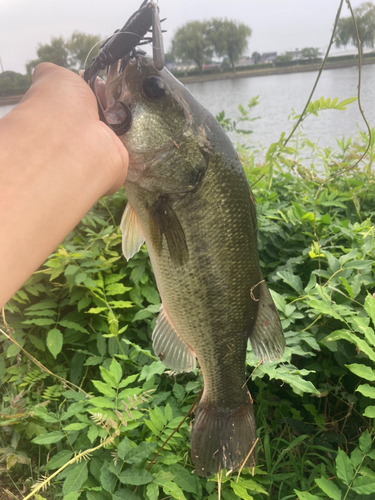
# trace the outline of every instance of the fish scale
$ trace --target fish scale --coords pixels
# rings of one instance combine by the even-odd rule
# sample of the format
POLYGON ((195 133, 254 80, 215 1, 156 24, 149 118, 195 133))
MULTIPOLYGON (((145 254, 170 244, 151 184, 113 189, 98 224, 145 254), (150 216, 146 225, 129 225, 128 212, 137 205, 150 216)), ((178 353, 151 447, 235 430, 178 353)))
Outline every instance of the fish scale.
POLYGON ((253 409, 246 382, 246 358, 247 342, 249 337, 255 353, 264 361, 280 357, 284 349, 283 332, 273 301, 261 275, 257 247, 256 208, 242 166, 231 143, 217 122, 167 70, 157 71, 148 57, 138 56, 129 62, 124 71, 108 85, 107 103, 122 101, 133 113, 132 127, 121 139, 129 151, 129 173, 125 186, 129 204, 122 220, 124 253, 128 259, 146 242, 162 303, 162 308, 153 335, 154 351, 164 363, 176 372, 194 369, 196 357, 203 374, 204 391, 196 412, 191 437, 191 457, 199 476, 208 476, 224 468, 235 470, 242 466, 254 466, 256 459, 256 431, 253 409), (152 96, 152 78, 157 84, 157 98, 152 96))

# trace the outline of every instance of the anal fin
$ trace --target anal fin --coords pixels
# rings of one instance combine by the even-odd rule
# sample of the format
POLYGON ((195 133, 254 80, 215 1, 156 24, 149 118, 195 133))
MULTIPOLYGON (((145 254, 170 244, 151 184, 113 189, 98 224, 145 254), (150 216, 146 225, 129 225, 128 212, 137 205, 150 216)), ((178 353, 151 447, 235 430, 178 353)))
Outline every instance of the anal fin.
POLYGON ((154 330, 152 335, 153 347, 155 353, 166 366, 176 372, 191 371, 196 367, 196 357, 194 352, 182 339, 176 331, 162 307, 154 330))
POLYGON ((256 356, 264 363, 266 363, 282 357, 285 347, 285 341, 283 331, 277 310, 266 283, 263 281, 257 286, 259 301, 258 310, 255 324, 249 336, 252 348, 256 356))
POLYGON ((120 228, 122 232, 122 249, 125 257, 128 260, 133 257, 135 253, 137 253, 144 242, 144 238, 140 230, 139 225, 138 218, 129 202, 126 206, 120 225, 120 228))

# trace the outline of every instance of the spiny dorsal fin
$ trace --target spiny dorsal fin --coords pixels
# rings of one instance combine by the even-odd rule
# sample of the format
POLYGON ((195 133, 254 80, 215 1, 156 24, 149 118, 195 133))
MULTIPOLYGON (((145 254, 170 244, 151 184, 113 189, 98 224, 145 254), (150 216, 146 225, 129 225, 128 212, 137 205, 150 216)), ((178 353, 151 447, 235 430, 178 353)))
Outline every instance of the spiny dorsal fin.
POLYGON ((183 265, 188 259, 188 250, 184 231, 182 226, 169 201, 167 196, 160 196, 155 204, 148 207, 150 218, 152 239, 159 253, 161 252, 163 241, 163 236, 164 234, 172 262, 177 265, 183 265))
POLYGON ((138 219, 132 206, 128 203, 126 207, 120 224, 120 228, 122 232, 122 249, 125 257, 128 260, 133 257, 135 253, 137 253, 144 242, 144 238, 140 231, 138 219))
POLYGON ((166 366, 176 372, 191 371, 196 367, 196 357, 194 352, 181 338, 171 323, 163 308, 161 308, 156 324, 155 328, 152 335, 153 347, 155 353, 166 366))
MULTIPOLYGON (((259 302, 257 315, 255 324, 249 336, 252 348, 255 354, 263 364, 282 357, 285 347, 285 341, 283 331, 277 310, 267 286, 263 279, 257 286, 257 294, 259 302)), ((252 300, 257 300, 251 290, 250 292, 252 300)))

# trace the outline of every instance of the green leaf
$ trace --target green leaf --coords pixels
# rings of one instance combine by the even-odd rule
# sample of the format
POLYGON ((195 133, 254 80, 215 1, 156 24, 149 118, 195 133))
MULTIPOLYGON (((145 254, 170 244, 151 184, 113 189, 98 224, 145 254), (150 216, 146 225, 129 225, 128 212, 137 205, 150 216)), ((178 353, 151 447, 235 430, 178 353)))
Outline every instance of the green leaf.
POLYGON ((154 479, 152 475, 148 471, 141 469, 140 470, 136 469, 128 469, 120 474, 119 479, 121 483, 135 485, 141 485, 150 483, 154 479))
POLYGON ((84 333, 88 333, 88 331, 79 324, 75 322, 68 320, 61 320, 59 323, 61 326, 77 331, 84 333))
POLYGON ((92 425, 88 428, 87 437, 89 439, 92 444, 98 436, 99 434, 99 430, 98 426, 92 425))
POLYGON ((123 388, 129 385, 135 381, 138 377, 139 375, 138 373, 127 377, 120 382, 118 386, 118 388, 123 388))
POLYGON ((108 470, 109 464, 109 462, 105 461, 101 469, 100 476, 100 483, 103 488, 110 493, 112 492, 117 480, 116 476, 111 472, 108 470))
MULTIPOLYGON (((77 500, 80 496, 81 495, 81 491, 74 491, 76 492, 72 492, 67 495, 64 495, 63 500, 77 500)), ((37 494, 36 497, 35 495, 36 500, 44 500, 43 497, 39 497, 39 499, 37 494)))
POLYGON ((241 500, 253 500, 253 497, 249 494, 245 488, 236 482, 234 481, 230 481, 230 485, 236 495, 240 497, 241 500))
POLYGON ((371 418, 375 418, 375 406, 367 406, 364 413, 362 414, 366 417, 371 418))
POLYGON ((78 266, 74 265, 69 265, 65 268, 64 272, 65 276, 71 276, 75 274, 80 271, 80 268, 78 266))
POLYGON ((106 369, 101 366, 99 368, 103 379, 107 384, 113 388, 117 388, 118 387, 117 376, 109 370, 106 369))
POLYGON ((120 383, 122 376, 123 375, 121 365, 115 360, 117 359, 113 359, 110 366, 109 370, 114 377, 117 386, 120 383))
POLYGON ((109 304, 112 307, 110 308, 116 309, 120 308, 122 309, 126 308, 130 308, 134 306, 133 302, 129 301, 117 300, 119 301, 110 301, 109 304))
POLYGON ((44 467, 45 470, 52 470, 57 469, 61 467, 67 463, 71 458, 73 455, 72 451, 66 450, 62 450, 52 457, 47 463, 44 467))
POLYGON ((173 418, 173 411, 169 403, 167 403, 164 412, 165 416, 168 422, 172 420, 173 418))
POLYGON ((32 319, 21 322, 24 324, 34 324, 38 326, 45 326, 55 324, 55 320, 47 318, 32 318, 32 319))
POLYGON ((321 500, 323 499, 319 496, 311 494, 307 492, 302 492, 295 489, 294 490, 294 491, 297 495, 299 500, 321 500))
POLYGON ((130 441, 126 436, 119 444, 117 448, 117 451, 119 458, 123 460, 130 449, 130 441))
POLYGON ((65 431, 77 431, 82 430, 88 426, 88 424, 86 423, 81 423, 78 422, 69 424, 66 426, 64 428, 65 431))
POLYGON ((106 396, 110 397, 115 398, 117 394, 115 390, 111 388, 108 384, 104 383, 105 382, 97 381, 93 380, 92 383, 98 390, 99 391, 106 396))
POLYGON ((341 492, 337 485, 331 480, 327 480, 326 478, 322 477, 320 478, 315 480, 316 483, 321 489, 330 499, 335 500, 341 500, 342 498, 341 492))
POLYGON ((299 276, 297 276, 287 271, 279 271, 281 272, 277 272, 277 274, 281 279, 295 290, 300 295, 304 294, 303 293, 303 288, 302 281, 299 276))
POLYGON ((356 101, 357 99, 357 97, 351 97, 353 98, 348 98, 338 103, 335 107, 335 109, 345 110, 347 105, 352 103, 356 101))
POLYGON ((359 447, 362 451, 364 453, 368 453, 371 449, 372 445, 372 441, 371 436, 368 430, 366 429, 362 434, 359 439, 359 447))
POLYGON ((68 495, 69 493, 78 491, 86 481, 88 477, 88 471, 87 464, 84 460, 82 462, 74 464, 74 468, 70 471, 64 482, 62 490, 64 495, 68 495))
POLYGON ((178 464, 174 464, 169 466, 168 470, 172 472, 175 475, 174 482, 176 482, 178 486, 180 486, 184 491, 189 492, 194 494, 198 494, 197 487, 197 483, 196 476, 191 473, 185 468, 178 464))
POLYGON ((354 470, 350 460, 346 453, 339 448, 336 459, 336 465, 337 475, 340 480, 344 482, 344 484, 349 485, 354 476, 354 470))
POLYGON ((124 461, 130 464, 136 464, 147 458, 150 454, 156 447, 156 443, 150 442, 142 442, 141 444, 133 448, 128 452, 124 458, 124 461))
POLYGON ((356 390, 357 391, 364 395, 366 397, 372 398, 375 399, 375 387, 371 386, 368 384, 363 384, 359 386, 358 386, 356 390))
POLYGON ((94 307, 96 308, 91 308, 86 312, 89 314, 100 314, 102 312, 107 310, 107 307, 94 307))
POLYGON ((155 316, 154 315, 152 312, 147 309, 142 309, 135 314, 132 321, 134 322, 137 321, 145 319, 151 317, 155 316))
POLYGON ((148 286, 144 286, 146 287, 142 287, 141 292, 143 296, 147 299, 147 301, 153 304, 160 304, 161 300, 159 295, 156 289, 148 286))
POLYGON ((173 393, 177 400, 182 401, 185 395, 185 391, 182 385, 181 385, 176 382, 175 381, 173 388, 173 393))
POLYGON ((155 478, 155 483, 163 487, 163 491, 168 495, 170 495, 174 498, 178 500, 186 500, 186 498, 183 492, 179 486, 173 482, 169 480, 162 478, 159 477, 155 478))
POLYGON ((49 350, 56 360, 57 355, 61 352, 61 351, 63 344, 63 336, 60 330, 56 328, 54 328, 49 331, 47 335, 47 346, 49 350))
POLYGON ((149 365, 144 365, 141 372, 139 379, 139 381, 145 380, 147 381, 151 379, 154 375, 158 374, 162 374, 168 368, 159 360, 154 362, 149 365))
POLYGON ((345 365, 350 371, 359 377, 363 378, 370 381, 375 381, 375 371, 369 367, 365 365, 353 363, 355 364, 345 365))
POLYGON ((365 476, 361 476, 356 478, 353 483, 352 488, 356 493, 363 495, 373 495, 375 491, 375 477, 373 476, 367 475, 365 476))
POLYGON ((31 442, 37 444, 41 445, 46 444, 51 444, 56 443, 62 440, 65 436, 65 434, 59 431, 53 431, 49 433, 42 434, 31 440, 31 442))
POLYGON ((141 500, 139 496, 137 495, 132 491, 128 489, 120 488, 122 489, 117 490, 112 496, 112 500, 141 500))
POLYGON ((119 295, 131 290, 131 287, 126 287, 121 283, 113 283, 115 284, 110 284, 106 286, 106 295, 119 295))
POLYGON ((159 496, 159 488, 157 484, 153 482, 151 483, 149 483, 146 488, 146 492, 148 500, 158 500, 159 496))
POLYGON ((34 311, 47 309, 51 309, 53 310, 57 308, 57 303, 53 301, 47 300, 43 300, 45 301, 41 301, 26 308, 25 311, 34 311))
POLYGON ((369 294, 367 294, 364 304, 364 308, 367 313, 371 319, 375 327, 375 298, 373 295, 369 294))

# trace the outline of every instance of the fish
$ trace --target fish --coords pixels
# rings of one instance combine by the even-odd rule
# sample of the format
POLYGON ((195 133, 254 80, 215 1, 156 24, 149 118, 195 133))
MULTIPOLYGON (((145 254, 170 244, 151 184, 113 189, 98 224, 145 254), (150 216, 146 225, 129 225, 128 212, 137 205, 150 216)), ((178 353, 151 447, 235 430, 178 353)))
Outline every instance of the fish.
POLYGON ((255 201, 236 151, 219 123, 167 69, 157 70, 149 57, 136 53, 120 71, 110 70, 103 101, 106 117, 112 124, 126 120, 131 127, 120 138, 129 152, 129 168, 125 186, 128 201, 121 223, 124 256, 129 260, 146 242, 162 303, 152 338, 154 352, 165 365, 175 372, 192 371, 198 363, 203 375, 204 390, 196 411, 191 432, 191 458, 197 474, 205 478, 224 469, 234 471, 243 467, 253 467, 256 463, 256 427, 252 401, 247 387, 246 372, 246 353, 249 338, 254 352, 263 363, 282 357, 285 345, 284 335, 276 308, 260 270, 257 242, 257 222, 255 201))

